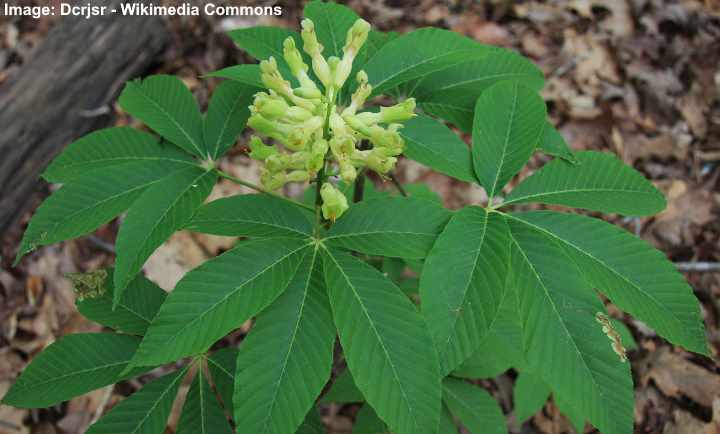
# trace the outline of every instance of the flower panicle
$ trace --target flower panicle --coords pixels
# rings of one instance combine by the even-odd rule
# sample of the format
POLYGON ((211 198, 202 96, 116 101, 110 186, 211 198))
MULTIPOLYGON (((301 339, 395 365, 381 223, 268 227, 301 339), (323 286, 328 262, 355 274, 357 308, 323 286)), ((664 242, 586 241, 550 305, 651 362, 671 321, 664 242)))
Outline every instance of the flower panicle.
MULTIPOLYGON (((368 169, 384 176, 393 169, 405 145, 399 131, 401 123, 414 117, 415 100, 411 98, 389 107, 382 107, 378 112, 360 112, 373 91, 367 72, 360 70, 355 77, 357 85, 346 108, 336 108, 336 99, 351 74, 353 63, 368 38, 371 25, 360 18, 348 30, 341 58, 333 56, 327 58, 322 55, 324 48, 318 39, 314 23, 309 19, 304 19, 301 24, 302 49, 311 61, 308 65, 294 38, 289 36, 283 43, 282 57, 296 85, 284 77, 276 59, 272 57, 260 62, 261 80, 267 90, 257 93, 251 106, 248 125, 261 135, 276 141, 276 145, 267 144, 259 136, 252 136, 249 143, 250 157, 264 162, 260 180, 266 190, 277 190, 289 182, 304 182, 313 180, 329 164, 337 166, 337 175, 346 183, 354 182, 361 170, 368 169), (361 141, 371 145, 360 149, 361 141), (310 70, 322 88, 310 76, 310 70)), ((324 182, 320 191, 323 218, 333 221, 340 217, 348 207, 347 200, 341 191, 328 182, 324 182)))

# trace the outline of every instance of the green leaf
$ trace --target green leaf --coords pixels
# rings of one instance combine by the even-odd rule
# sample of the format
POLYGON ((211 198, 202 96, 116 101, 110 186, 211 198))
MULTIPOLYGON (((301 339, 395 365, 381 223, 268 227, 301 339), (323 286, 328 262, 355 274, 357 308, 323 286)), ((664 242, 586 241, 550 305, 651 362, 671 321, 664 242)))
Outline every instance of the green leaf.
POLYGON ((458 418, 471 434, 507 434, 506 420, 498 403, 483 389, 461 380, 450 378, 446 378, 443 382, 443 399, 453 415, 458 418))
POLYGON ((206 144, 208 153, 212 159, 216 159, 223 155, 227 150, 235 144, 237 137, 243 130, 250 114, 249 107, 253 101, 254 94, 258 92, 258 88, 233 81, 224 81, 214 91, 210 100, 203 127, 204 140, 206 144))
POLYGON ((365 66, 364 69, 368 75, 370 83, 373 87, 373 95, 379 95, 403 83, 449 67, 464 62, 483 59, 490 53, 498 49, 480 44, 455 32, 436 28, 423 28, 403 35, 385 44, 365 66))
POLYGON ((521 371, 516 380, 513 391, 514 410, 518 422, 521 423, 528 419, 539 411, 544 405, 548 399, 551 393, 549 386, 539 377, 526 371, 521 371))
POLYGON ((255 27, 238 29, 228 32, 231 39, 242 49, 257 60, 265 60, 272 56, 277 61, 280 71, 287 80, 294 80, 289 68, 283 57, 283 41, 288 37, 292 37, 295 41, 297 47, 303 46, 300 36, 297 32, 285 28, 266 26, 259 26, 255 27))
POLYGON ((414 88, 411 96, 415 96, 420 106, 426 113, 443 119, 455 125, 463 131, 468 132, 472 131, 474 107, 478 97, 487 89, 494 84, 502 81, 511 81, 521 83, 535 91, 539 91, 544 85, 543 72, 528 59, 510 50, 498 49, 483 59, 461 63, 429 75, 423 78, 414 88))
POLYGON ((208 77, 227 78, 258 89, 255 91, 261 91, 265 86, 262 81, 260 68, 258 64, 240 64, 209 73, 205 76, 208 77))
POLYGON ((315 26, 318 39, 321 44, 324 48, 323 55, 327 58, 334 56, 342 58, 348 29, 352 26, 359 17, 352 9, 335 3, 319 1, 311 1, 305 7, 303 11, 304 16, 312 20, 315 26))
POLYGON ((487 89, 476 101, 473 129, 473 145, 472 149, 475 173, 491 198, 498 194, 506 183, 525 165, 537 146, 545 124, 546 110, 545 104, 541 97, 533 90, 516 82, 500 82, 487 89))
POLYGON ((346 403, 355 403, 365 401, 365 398, 357 387, 349 369, 345 369, 334 381, 328 392, 324 395, 320 401, 321 404, 333 402, 345 404, 346 403))
POLYGON ((537 149, 544 153, 552 156, 561 158, 570 163, 577 163, 576 159, 564 138, 556 128, 548 121, 546 121, 541 139, 537 149))
POLYGON ((256 237, 264 238, 278 237, 306 238, 313 235, 313 228, 308 218, 300 208, 285 201, 266 194, 249 194, 233 196, 213 201, 201 207, 187 228, 192 231, 218 235, 256 237))
POLYGON ((553 160, 518 185, 507 197, 504 204, 535 202, 581 208, 611 213, 641 216, 656 214, 664 209, 666 204, 663 195, 637 171, 609 154, 591 151, 575 153, 578 164, 571 164, 559 159, 553 160))
POLYGON ((217 351, 207 358, 208 370, 218 393, 221 399, 224 408, 229 409, 231 413, 233 406, 232 401, 237 366, 238 350, 235 348, 224 348, 217 351))
POLYGON ((563 415, 568 419, 575 430, 576 433, 580 434, 584 434, 585 420, 583 414, 576 409, 563 399, 555 393, 553 393, 555 403, 558 408, 563 415))
POLYGON ((323 242, 330 247, 340 247, 366 254, 392 257, 413 258, 424 258, 430 250, 437 237, 449 219, 450 213, 439 204, 430 200, 400 197, 363 201, 352 206, 347 213, 332 226, 323 242), (422 218, 408 219, 408 216, 422 216, 422 218))
POLYGON ((541 231, 565 247, 592 285, 610 298, 615 305, 647 324, 668 340, 700 354, 708 354, 702 318, 699 304, 686 280, 666 257, 647 243, 624 230, 598 219, 573 214, 549 212, 530 212, 511 215, 513 220, 541 231))
POLYGON ((620 337, 623 346, 628 350, 633 350, 638 348, 637 342, 635 340, 627 325, 620 320, 611 317, 610 320, 612 326, 617 332, 620 337))
POLYGON ((387 426, 378 416, 370 405, 366 404, 361 407, 357 414, 354 425, 353 424, 352 434, 389 434, 387 426))
POLYGON ((418 182, 416 183, 404 184, 403 186, 409 197, 416 198, 421 198, 427 200, 432 201, 439 204, 443 203, 441 198, 439 194, 431 189, 426 183, 422 182, 418 182))
POLYGON ((552 237, 511 219, 510 226, 513 239, 512 257, 513 283, 518 295, 520 315, 523 319, 524 343, 530 370, 541 376, 544 381, 577 405, 579 410, 602 432, 608 434, 632 432, 633 423, 633 387, 629 363, 623 363, 613 351, 610 342, 595 319, 595 313, 604 311, 604 306, 563 248, 552 237))
POLYGON ((214 186, 217 175, 214 171, 206 171, 198 167, 192 167, 172 174, 147 189, 131 206, 119 230, 116 242, 117 252, 114 277, 114 306, 118 303, 126 287, 140 270, 149 256, 176 231, 180 229, 188 223, 214 186))
POLYGON ((348 366, 358 387, 383 420, 388 424, 393 432, 399 434, 419 434, 434 433, 438 425, 440 409, 440 389, 437 359, 432 345, 432 341, 422 320, 414 305, 402 292, 375 268, 343 252, 333 250, 323 255, 324 269, 333 314, 348 366))
POLYGON ((446 405, 442 406, 440 422, 437 432, 437 434, 458 434, 458 428, 453 420, 453 418, 448 409, 446 405))
POLYGON ((159 310, 167 295, 164 291, 153 282, 144 277, 139 275, 133 280, 128 285, 115 309, 113 309, 113 270, 110 269, 104 286, 99 296, 77 299, 76 304, 79 312, 88 319, 121 332, 138 335, 144 335, 148 327, 159 310))
MULTIPOLYGON (((134 162, 150 162, 175 163, 178 169, 195 163, 192 157, 168 144, 160 144, 153 135, 127 127, 117 127, 98 130, 91 133, 70 144, 59 156, 55 158, 42 175, 48 182, 65 183, 81 176, 89 171, 134 162)), ((167 164, 171 168, 174 164, 167 164)))
POLYGON ((191 92, 179 78, 166 75, 155 75, 142 80, 136 80, 128 82, 118 100, 120 106, 127 112, 144 123, 171 142, 189 152, 204 159, 209 155, 203 141, 202 118, 197 104, 191 92))
POLYGON ((176 434, 232 434, 233 432, 212 388, 205 378, 202 369, 198 369, 197 373, 186 396, 185 401, 178 424, 176 434))
POLYGON ((134 353, 140 341, 137 337, 108 333, 82 333, 68 335, 51 344, 31 361, 14 384, 3 398, 1 403, 21 408, 42 408, 54 405, 91 391, 120 381, 130 377, 121 375, 134 353))
POLYGON ((243 430, 254 433, 293 434, 302 422, 329 378, 333 357, 335 330, 321 270, 319 266, 320 259, 317 249, 306 255, 284 293, 259 315, 254 326, 240 348, 238 365, 246 368, 239 370, 235 381, 234 408, 235 420, 242 421, 243 430))
POLYGON ((87 430, 85 434, 161 434, 165 432, 167 422, 182 379, 187 371, 186 368, 179 371, 168 374, 147 384, 141 389, 114 407, 96 423, 87 430))
POLYGON ((66 185, 46 199, 34 214, 23 237, 16 259, 16 263, 27 253, 41 246, 51 244, 85 235, 111 220, 124 211, 141 195, 143 191, 177 169, 177 165, 172 163, 157 161, 149 162, 130 163, 87 172, 66 185))
POLYGON ((423 115, 419 115, 404 123, 403 128, 399 131, 406 143, 404 154, 408 157, 441 173, 466 182, 476 182, 472 166, 471 153, 469 147, 452 131, 439 121, 423 115))
POLYGON ((298 429, 296 434, 325 434, 326 432, 325 427, 320 417, 318 410, 314 406, 308 413, 305 419, 298 429))
POLYGON ((138 366, 154 365, 174 361, 183 357, 202 353, 216 341, 270 304, 281 293, 285 290, 307 250, 304 242, 286 239, 271 239, 242 242, 235 248, 206 262, 185 275, 170 294, 149 328, 132 363, 138 366))
POLYGON ((511 368, 524 369, 526 364, 522 338, 522 330, 520 326, 520 319, 517 309, 517 297, 512 287, 507 287, 498 314, 489 331, 473 354, 467 359, 453 372, 454 376, 471 379, 491 378, 501 374, 511 368))
POLYGON ((489 330, 498 313, 504 293, 508 263, 509 239, 507 226, 504 219, 497 213, 487 213, 482 207, 465 207, 455 214, 437 240, 425 263, 420 282, 420 297, 422 301, 422 311, 440 357, 442 375, 449 373, 473 353, 489 330))

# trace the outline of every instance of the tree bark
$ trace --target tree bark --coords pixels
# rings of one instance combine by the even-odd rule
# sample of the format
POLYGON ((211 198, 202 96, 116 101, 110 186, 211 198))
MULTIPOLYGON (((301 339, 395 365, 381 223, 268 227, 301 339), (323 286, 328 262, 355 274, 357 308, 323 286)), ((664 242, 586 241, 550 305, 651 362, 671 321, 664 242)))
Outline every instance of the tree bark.
MULTIPOLYGON (((7 232, 35 202, 37 193, 44 185, 39 176, 48 163, 69 143, 92 130, 108 125, 113 121, 112 103, 126 81, 144 72, 165 45, 168 38, 163 19, 154 17, 124 17, 118 13, 87 19, 80 17, 65 17, 52 28, 45 39, 38 46, 28 62, 0 87, 0 234, 7 232)), ((117 5, 120 0, 113 0, 108 4, 117 5)))

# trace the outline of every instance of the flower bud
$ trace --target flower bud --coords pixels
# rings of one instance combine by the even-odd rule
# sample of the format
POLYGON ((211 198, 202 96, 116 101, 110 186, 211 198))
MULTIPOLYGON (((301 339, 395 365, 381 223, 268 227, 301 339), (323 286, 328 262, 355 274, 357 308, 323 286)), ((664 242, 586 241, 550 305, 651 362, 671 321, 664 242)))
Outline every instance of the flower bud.
POLYGON ((289 98, 292 94, 292 90, 289 82, 284 79, 279 71, 275 60, 272 56, 268 59, 260 62, 261 75, 261 79, 264 85, 269 89, 273 90, 284 97, 289 98))
POLYGON ((262 92, 257 94, 256 93, 253 106, 256 112, 261 114, 266 118, 270 120, 275 120, 285 115, 289 107, 285 100, 276 95, 269 95, 262 92))
POLYGON ((269 146, 264 144, 262 140, 259 137, 252 135, 249 144, 251 151, 249 155, 252 159, 259 160, 265 160, 272 155, 277 154, 278 150, 273 146, 269 146))
POLYGON ((303 122, 309 119, 313 116, 313 113, 303 108, 296 106, 292 106, 287 109, 286 113, 284 113, 284 118, 292 122, 303 122))
POLYGON ((294 170, 296 171, 289 172, 286 177, 287 182, 301 182, 308 181, 310 177, 308 172, 304 170, 294 170))
POLYGON ((407 121, 415 116, 414 110, 416 106, 416 102, 414 98, 409 98, 393 106, 387 107, 382 107, 380 110, 380 121, 384 123, 390 123, 407 121))
POLYGON ((261 177, 261 183, 265 189, 269 191, 273 191, 278 189, 282 187, 286 182, 286 174, 281 172, 277 173, 273 173, 268 170, 263 170, 261 177))
POLYGON ((321 53, 323 49, 322 45, 318 42, 313 22, 309 19, 304 19, 301 23, 302 27, 301 36, 303 40, 303 47, 305 52, 311 57, 313 70, 315 74, 325 87, 329 87, 332 82, 332 75, 327 62, 321 53))
POLYGON ((330 183, 324 183, 321 188, 320 192, 323 203, 321 210, 324 218, 332 221, 333 222, 338 218, 349 208, 346 197, 330 183))
POLYGON ((276 153, 267 157, 265 161, 265 166, 267 170, 273 173, 279 172, 283 170, 287 167, 288 161, 288 157, 286 154, 276 153))
POLYGON ((355 149, 355 143, 352 137, 347 135, 345 136, 333 136, 329 142, 329 146, 335 156, 338 158, 351 155, 355 149))
POLYGON ((286 167, 292 169, 304 169, 307 161, 310 157, 310 153, 308 152, 301 151, 290 154, 288 158, 288 162, 286 167))
POLYGON ((348 156, 342 159, 338 159, 340 172, 340 177, 344 182, 349 183, 354 182, 357 177, 357 171, 353 164, 352 165, 348 156))
POLYGON ((293 94, 299 97, 309 99, 315 99, 319 100, 323 96, 319 89, 315 88, 305 87, 299 87, 294 89, 293 90, 293 94))
POLYGON ((289 67, 293 75, 297 77, 306 73, 309 67, 304 62, 300 53, 295 44, 295 40, 291 37, 287 37, 284 41, 283 46, 283 56, 289 67))
POLYGON ((343 49, 345 56, 350 56, 355 57, 365 43, 371 28, 370 24, 366 21, 362 19, 358 19, 348 31, 346 37, 346 42, 343 49))

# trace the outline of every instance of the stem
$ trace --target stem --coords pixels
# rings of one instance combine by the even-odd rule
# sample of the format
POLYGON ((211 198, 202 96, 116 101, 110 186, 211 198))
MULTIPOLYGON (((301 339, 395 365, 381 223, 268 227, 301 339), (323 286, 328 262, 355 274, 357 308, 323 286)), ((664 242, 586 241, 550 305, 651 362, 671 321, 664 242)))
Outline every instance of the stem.
POLYGON ((408 195, 406 191, 402 185, 399 181, 394 173, 389 173, 389 177, 396 188, 403 197, 407 197, 408 195))
MULTIPOLYGON (((327 153, 323 163, 323 167, 318 172, 316 179, 315 212, 316 216, 315 223, 315 234, 319 239, 320 231, 323 221, 321 210, 322 202, 321 194, 320 194, 322 186, 325 182, 327 177, 326 175, 327 153)), ((323 128, 323 138, 329 142, 330 138, 330 129, 329 122, 331 114, 335 109, 335 101, 337 93, 332 87, 329 87, 327 91, 328 103, 325 121, 323 128)))
POLYGON ((293 204, 293 205, 298 206, 311 211, 316 210, 312 207, 279 194, 266 190, 261 187, 233 176, 218 169, 214 169, 220 177, 227 179, 237 184, 250 188, 254 190, 280 199, 293 204))
MULTIPOLYGON (((365 177, 364 170, 361 170, 358 174, 356 179, 354 183, 353 202, 355 203, 359 202, 363 200, 364 193, 365 177)), ((364 150, 368 149, 367 142, 363 140, 360 142, 359 149, 364 150)))

